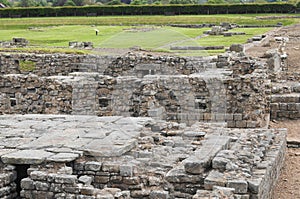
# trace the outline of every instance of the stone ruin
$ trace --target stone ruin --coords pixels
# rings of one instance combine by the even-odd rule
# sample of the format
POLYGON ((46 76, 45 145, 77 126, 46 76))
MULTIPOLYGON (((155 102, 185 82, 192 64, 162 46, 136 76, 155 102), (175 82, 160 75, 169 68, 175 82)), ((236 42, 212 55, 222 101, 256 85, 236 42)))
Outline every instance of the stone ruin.
POLYGON ((286 142, 286 129, 267 129, 270 119, 288 119, 300 117, 299 94, 299 84, 291 84, 274 87, 287 77, 282 56, 273 55, 260 61, 246 56, 243 47, 235 44, 230 51, 220 56, 190 58, 129 53, 123 56, 7 53, 0 53, 0 138, 0 198, 74 198, 78 199, 151 198, 180 198, 195 199, 218 198, 241 199, 270 198, 284 161, 286 142), (35 67, 24 71, 20 66, 21 61, 35 62, 35 67), (279 58, 280 62, 272 65, 271 59, 279 58))
POLYGON ((211 30, 205 31, 204 30, 204 34, 211 35, 223 35, 225 37, 229 37, 235 35, 245 35, 245 32, 229 32, 227 31, 235 28, 240 26, 236 25, 237 24, 224 23, 226 22, 222 23, 221 22, 220 26, 212 26, 211 30))
POLYGON ((12 41, 0 41, 0 46, 3 47, 7 48, 12 47, 26 47, 28 45, 29 41, 24 38, 13 38, 12 41))
POLYGON ((72 41, 74 42, 69 42, 69 47, 72 48, 79 48, 88 49, 92 49, 93 47, 93 43, 91 42, 84 42, 72 41))

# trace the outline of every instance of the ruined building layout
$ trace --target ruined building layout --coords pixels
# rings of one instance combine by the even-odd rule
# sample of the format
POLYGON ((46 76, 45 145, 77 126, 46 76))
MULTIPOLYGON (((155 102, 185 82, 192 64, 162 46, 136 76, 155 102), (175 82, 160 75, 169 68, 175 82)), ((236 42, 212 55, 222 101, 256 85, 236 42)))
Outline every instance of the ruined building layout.
POLYGON ((277 38, 278 48, 265 54, 264 58, 258 59, 247 56, 244 45, 233 45, 227 53, 218 56, 204 57, 175 57, 168 55, 151 55, 143 53, 131 53, 121 56, 78 55, 60 54, 0 53, 0 198, 21 198, 116 199, 142 198, 159 199, 200 199, 217 198, 240 199, 269 199, 283 164, 286 146, 286 129, 268 129, 268 124, 271 119, 295 119, 300 117, 300 85, 292 82, 281 87, 280 81, 285 79, 287 71, 283 48, 287 39, 277 38), (31 65, 31 69, 24 70, 23 64, 31 65), (285 92, 285 88, 294 92, 285 92))

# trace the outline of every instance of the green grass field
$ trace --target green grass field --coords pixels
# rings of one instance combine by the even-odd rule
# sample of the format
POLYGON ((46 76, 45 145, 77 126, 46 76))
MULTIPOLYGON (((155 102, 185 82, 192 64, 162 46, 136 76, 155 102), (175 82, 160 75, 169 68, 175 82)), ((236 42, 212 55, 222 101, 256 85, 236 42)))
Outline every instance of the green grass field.
MULTIPOLYGON (((71 25, 142 25, 155 25, 178 24, 189 24, 212 23, 218 24, 221 22, 225 22, 236 23, 242 25, 268 25, 277 24, 279 21, 285 25, 296 23, 300 20, 296 18, 275 19, 261 20, 257 20, 257 16, 279 16, 282 14, 248 14, 238 15, 230 14, 226 15, 190 15, 168 16, 110 16, 88 17, 55 17, 33 18, 13 18, 15 19, 4 18, 0 19, 0 30, 11 29, 17 29, 38 26, 38 27, 43 26, 71 25)), ((286 14, 282 16, 299 16, 299 14, 286 14)))
MULTIPOLYGON (((169 24, 195 24, 228 22, 246 25, 249 24, 253 25, 274 24, 280 22, 288 25, 298 23, 300 19, 294 18, 290 18, 271 20, 256 20, 256 15, 198 15, 196 16, 146 16, 102 17, 69 17, 47 18, 30 18, 8 19, 0 19, 0 41, 6 41, 10 40, 14 37, 22 37, 29 40, 31 47, 40 48, 62 47, 67 49, 69 41, 93 41, 94 47, 105 48, 130 48, 136 46, 149 50, 157 51, 170 52, 170 46, 208 46, 223 45, 227 47, 234 43, 244 43, 253 36, 263 34, 273 28, 238 28, 231 31, 245 32, 247 34, 229 37, 217 36, 207 36, 203 37, 203 31, 210 29, 208 28, 179 28, 167 26, 169 24), (95 29, 99 29, 99 33, 96 37, 95 29), (134 24, 143 24, 138 26, 134 24)), ((185 52, 185 54, 195 54, 195 52, 185 52)), ((215 51, 218 53, 223 51, 215 51)))

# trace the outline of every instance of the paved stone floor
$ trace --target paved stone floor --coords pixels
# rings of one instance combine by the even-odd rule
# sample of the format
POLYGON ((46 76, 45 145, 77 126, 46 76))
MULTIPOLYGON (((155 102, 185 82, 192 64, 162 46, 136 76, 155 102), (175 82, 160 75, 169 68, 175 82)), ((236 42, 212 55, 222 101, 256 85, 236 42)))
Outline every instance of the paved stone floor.
POLYGON ((91 155, 104 157, 119 156, 129 151, 136 146, 138 138, 144 125, 150 122, 151 118, 134 118, 112 117, 78 116, 37 115, 28 115, 22 116, 6 115, 0 117, 0 155, 3 162, 9 164, 39 164, 44 161, 65 162, 70 162, 85 153, 91 155))

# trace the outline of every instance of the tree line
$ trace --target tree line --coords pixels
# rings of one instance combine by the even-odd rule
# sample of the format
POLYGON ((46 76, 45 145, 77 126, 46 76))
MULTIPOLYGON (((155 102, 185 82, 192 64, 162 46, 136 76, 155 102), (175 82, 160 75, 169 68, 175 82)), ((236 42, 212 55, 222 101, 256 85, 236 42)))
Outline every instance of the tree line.
MULTIPOLYGON (((233 4, 256 3, 277 2, 288 1, 286 0, 0 0, 0 3, 8 7, 52 7, 73 6, 77 6, 100 5, 120 5, 124 4, 139 5, 150 5, 155 4, 153 5, 176 4, 233 4)), ((289 3, 296 3, 297 0, 289 0, 289 3)))

